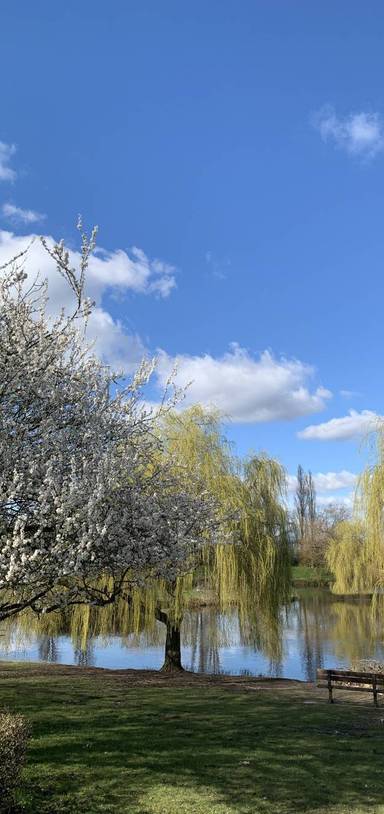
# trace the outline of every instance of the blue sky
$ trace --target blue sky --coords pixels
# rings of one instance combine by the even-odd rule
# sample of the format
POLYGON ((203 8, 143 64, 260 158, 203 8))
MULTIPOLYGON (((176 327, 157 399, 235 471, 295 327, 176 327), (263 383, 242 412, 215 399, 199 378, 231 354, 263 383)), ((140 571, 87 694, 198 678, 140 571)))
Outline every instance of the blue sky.
POLYGON ((93 332, 105 357, 132 366, 143 351, 161 353, 157 392, 177 356, 181 381, 194 380, 188 398, 218 403, 231 418, 229 432, 241 451, 266 449, 294 473, 299 462, 316 473, 343 473, 317 482, 323 500, 346 496, 364 461, 360 440, 383 409, 382 359, 384 118, 384 11, 381 3, 258 1, 169 2, 165 0, 56 2, 2 2, 0 44, 2 87, 0 131, 0 257, 5 256, 29 234, 42 233, 74 243, 74 225, 79 211, 87 224, 99 223, 101 252, 90 276, 99 311, 93 332))

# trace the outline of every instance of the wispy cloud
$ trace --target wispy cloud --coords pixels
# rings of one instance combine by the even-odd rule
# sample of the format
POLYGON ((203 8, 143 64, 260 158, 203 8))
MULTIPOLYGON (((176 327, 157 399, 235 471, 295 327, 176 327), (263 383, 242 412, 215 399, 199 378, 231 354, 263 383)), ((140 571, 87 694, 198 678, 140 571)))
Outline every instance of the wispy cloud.
POLYGON ((192 356, 184 355, 173 357, 160 351, 157 369, 157 375, 161 390, 175 366, 177 370, 176 383, 183 388, 191 383, 186 393, 185 406, 198 402, 207 407, 214 406, 220 410, 224 416, 240 423, 268 422, 278 420, 286 421, 323 410, 332 394, 323 387, 311 388, 310 383, 314 372, 312 367, 296 359, 276 358, 268 350, 256 357, 234 342, 227 353, 220 357, 214 357, 209 354, 192 356))
POLYGON ((348 153, 363 158, 373 158, 380 152, 384 150, 384 124, 378 112, 359 112, 351 113, 343 117, 337 116, 333 107, 325 106, 314 116, 313 123, 325 142, 331 142, 348 153))
POLYGON ((350 494, 339 496, 341 495, 318 495, 316 499, 317 505, 325 507, 330 506, 337 505, 341 505, 348 509, 352 510, 353 504, 353 493, 348 493, 350 494))
POLYGON ((10 203, 5 203, 2 207, 2 214, 6 219, 15 223, 30 224, 43 221, 46 217, 46 215, 35 210, 22 208, 10 203))
POLYGON ((207 265, 210 269, 212 276, 219 280, 225 280, 227 277, 227 272, 231 265, 231 262, 229 258, 218 259, 213 252, 210 250, 205 253, 205 261, 207 265))
POLYGON ((344 440, 350 440, 357 437, 366 435, 374 430, 377 426, 379 422, 384 420, 384 417, 379 415, 372 411, 368 410, 364 410, 360 412, 354 410, 350 410, 348 415, 338 418, 334 418, 324 423, 309 426, 298 433, 298 437, 305 440, 333 441, 344 440))
POLYGON ((339 391, 341 396, 346 399, 349 399, 361 397, 363 395, 359 391, 355 391, 346 389, 342 389, 339 391))
POLYGON ((16 172, 10 165, 11 159, 16 151, 16 147, 12 144, 8 144, 4 142, 0 141, 0 181, 14 181, 16 177, 16 172))
MULTIPOLYGON (((313 478, 315 487, 318 492, 330 492, 353 487, 356 483, 357 479, 357 475, 347 470, 342 470, 338 472, 333 471, 325 473, 320 472, 313 474, 313 478)), ((297 477, 294 475, 288 475, 288 488, 290 492, 294 492, 297 487, 297 477)))

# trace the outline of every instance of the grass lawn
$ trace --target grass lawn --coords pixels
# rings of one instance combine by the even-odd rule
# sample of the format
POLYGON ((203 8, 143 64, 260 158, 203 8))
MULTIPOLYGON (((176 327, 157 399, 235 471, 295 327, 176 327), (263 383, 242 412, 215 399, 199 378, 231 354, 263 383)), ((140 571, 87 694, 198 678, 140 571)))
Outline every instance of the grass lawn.
POLYGON ((326 585, 332 581, 332 575, 323 567, 315 567, 303 565, 292 566, 291 574, 292 576, 292 582, 299 585, 301 583, 309 586, 326 585))
POLYGON ((26 814, 129 814, 299 814, 303 812, 346 814, 384 814, 384 706, 376 711, 366 696, 344 693, 340 702, 332 707, 325 702, 326 694, 297 684, 267 687, 243 678, 243 684, 214 682, 204 684, 192 677, 185 684, 159 679, 139 685, 138 681, 118 673, 70 668, 1 664, 0 669, 0 706, 25 713, 32 721, 33 733, 21 796, 26 814))

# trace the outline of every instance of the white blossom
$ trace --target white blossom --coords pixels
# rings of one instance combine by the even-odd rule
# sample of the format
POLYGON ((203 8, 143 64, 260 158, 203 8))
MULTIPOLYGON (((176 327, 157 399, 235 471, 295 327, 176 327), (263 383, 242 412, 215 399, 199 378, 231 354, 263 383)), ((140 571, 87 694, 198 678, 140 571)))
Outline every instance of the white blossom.
POLYGON ((69 267, 69 256, 61 242, 52 250, 46 247, 76 296, 76 311, 70 315, 63 312, 55 319, 48 316, 48 283, 27 277, 23 267, 25 252, 0 269, 0 620, 29 606, 40 612, 77 601, 108 602, 148 577, 163 576, 173 579, 208 538, 212 541, 216 533, 215 508, 207 494, 198 499, 177 481, 174 468, 161 449, 154 416, 140 407, 141 393, 153 369, 152 362, 144 362, 126 387, 117 375, 91 354, 84 341, 84 331, 92 304, 84 298, 84 283, 89 256, 95 244, 95 231, 89 240, 83 233, 80 270, 69 267))

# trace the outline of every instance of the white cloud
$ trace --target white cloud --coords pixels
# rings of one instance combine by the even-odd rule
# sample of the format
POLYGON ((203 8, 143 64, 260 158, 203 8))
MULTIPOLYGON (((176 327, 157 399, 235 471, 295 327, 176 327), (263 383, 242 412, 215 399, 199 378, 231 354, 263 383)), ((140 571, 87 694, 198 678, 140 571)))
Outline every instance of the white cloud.
MULTIPOLYGON (((112 252, 99 248, 90 260, 87 278, 88 295, 100 305, 101 296, 108 290, 117 290, 123 293, 127 291, 143 294, 157 294, 166 297, 175 285, 175 268, 159 260, 150 260, 143 251, 134 247, 130 253, 119 249, 112 252)), ((54 300, 57 295, 60 299, 69 288, 55 272, 55 264, 42 246, 36 235, 17 235, 8 231, 0 231, 0 264, 28 247, 33 241, 26 258, 26 270, 35 272, 39 270, 42 275, 50 277, 50 296, 54 300)), ((77 267, 80 257, 79 252, 70 250, 70 262, 77 267)), ((47 244, 52 248, 55 242, 51 236, 46 236, 47 244)))
POLYGON ((357 475, 347 470, 342 470, 339 472, 317 473, 314 477, 315 488, 320 492, 335 491, 341 489, 353 487, 355 484, 357 479, 357 475))
POLYGON ((46 215, 30 209, 24 209, 10 203, 5 203, 2 207, 2 215, 9 220, 16 223, 21 223, 30 224, 42 221, 46 218, 46 215))
POLYGON ((95 307, 89 319, 87 333, 88 340, 93 343, 93 347, 96 354, 116 370, 121 369, 125 372, 133 371, 148 352, 139 336, 128 334, 120 320, 114 320, 108 312, 100 307, 95 307))
POLYGON ((384 125, 378 113, 360 112, 350 114, 344 117, 338 117, 332 107, 326 106, 315 116, 314 123, 324 141, 330 141, 350 154, 368 158, 372 158, 384 149, 384 125))
MULTIPOLYGON (((316 491, 321 492, 336 491, 342 489, 353 487, 355 484, 357 479, 357 475, 347 470, 342 470, 338 472, 319 473, 313 474, 313 478, 316 491)), ((288 490, 291 492, 295 492, 297 485, 297 477, 294 475, 288 475, 288 490)))
POLYGON ((294 475, 288 475, 287 478, 288 492, 293 493, 296 491, 297 483, 297 477, 294 475))
POLYGON ((316 500, 318 506, 331 506, 336 504, 345 506, 348 509, 352 509, 353 505, 353 493, 349 493, 351 494, 341 496, 337 495, 317 495, 316 500))
POLYGON ((133 247, 130 254, 120 249, 110 252, 100 248, 91 259, 89 269, 90 284, 104 288, 112 286, 123 291, 128 289, 137 293, 150 294, 156 294, 164 298, 168 296, 176 284, 174 267, 157 259, 150 260, 144 252, 140 249, 133 247))
POLYGON ((12 144, 8 144, 4 142, 0 141, 0 181, 14 181, 16 177, 16 171, 10 167, 10 162, 12 157, 16 151, 16 147, 12 144))
POLYGON ((361 397, 362 394, 359 392, 346 389, 341 389, 339 392, 342 397, 348 399, 354 398, 361 397))
POLYGON ((313 375, 313 369, 300 361, 274 357, 269 351, 264 351, 258 358, 254 358, 249 352, 236 344, 232 344, 229 351, 221 357, 216 358, 208 354, 201 356, 193 356, 181 355, 173 358, 160 351, 157 372, 159 384, 162 389, 176 363, 177 369, 176 383, 183 388, 191 383, 186 393, 185 406, 198 402, 208 407, 215 406, 226 416, 239 423, 264 422, 278 420, 289 420, 325 409, 326 401, 332 394, 321 386, 313 391, 309 390, 309 381, 313 375))
POLYGON ((359 436, 366 435, 374 430, 379 421, 383 421, 383 417, 370 410, 363 410, 360 413, 354 410, 350 410, 348 415, 340 418, 334 418, 327 422, 316 425, 312 425, 307 427, 298 433, 298 437, 305 440, 321 440, 319 441, 349 440, 359 436))
MULTIPOLYGON (((128 372, 134 367, 146 351, 139 337, 130 335, 122 323, 113 319, 103 305, 103 299, 106 295, 117 292, 124 294, 131 292, 166 297, 175 285, 174 268, 158 260, 151 260, 140 250, 135 247, 130 254, 121 250, 110 252, 100 249, 90 260, 87 278, 87 294, 97 305, 89 320, 88 333, 89 339, 95 342, 95 351, 109 363, 128 372)), ((10 231, 0 231, 0 266, 30 246, 25 262, 25 269, 33 278, 38 271, 40 276, 48 279, 50 312, 55 315, 62 307, 71 308, 73 304, 70 288, 56 270, 54 262, 42 246, 36 235, 17 236, 10 231)), ((77 267, 79 262, 79 252, 70 251, 70 263, 77 267)), ((53 246, 54 240, 49 235, 46 239, 49 246, 53 246)))

